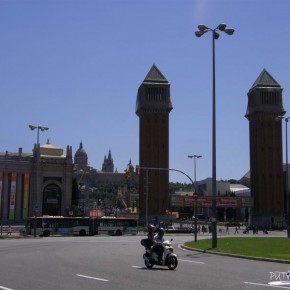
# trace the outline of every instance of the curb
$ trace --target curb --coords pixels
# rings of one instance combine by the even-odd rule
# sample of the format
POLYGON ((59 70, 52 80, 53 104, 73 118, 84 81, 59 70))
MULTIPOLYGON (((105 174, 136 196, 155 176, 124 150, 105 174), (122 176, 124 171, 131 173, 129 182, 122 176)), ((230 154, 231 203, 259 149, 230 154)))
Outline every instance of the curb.
POLYGON ((284 260, 274 259, 259 257, 254 257, 241 255, 235 254, 225 253, 221 253, 209 250, 204 250, 193 248, 188 247, 182 244, 180 244, 180 246, 182 249, 186 249, 186 250, 199 252, 203 253, 207 253, 216 255, 232 257, 244 259, 255 260, 262 261, 279 263, 286 264, 290 264, 290 260, 284 260))

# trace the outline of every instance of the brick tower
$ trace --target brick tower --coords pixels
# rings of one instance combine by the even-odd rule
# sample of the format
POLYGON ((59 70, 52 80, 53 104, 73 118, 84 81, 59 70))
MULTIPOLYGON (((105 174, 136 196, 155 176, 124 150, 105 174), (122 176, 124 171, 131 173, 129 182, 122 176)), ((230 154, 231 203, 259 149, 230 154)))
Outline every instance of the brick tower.
POLYGON ((254 208, 252 214, 252 223, 265 225, 274 222, 284 221, 283 173, 282 131, 281 121, 276 122, 276 117, 286 114, 282 102, 282 88, 272 76, 264 69, 259 76, 248 93, 248 104, 246 117, 249 121, 250 149, 250 164, 251 186, 251 192, 254 199, 254 208))
MULTIPOLYGON (((170 85, 167 80, 154 64, 138 89, 136 105, 136 113, 139 118, 139 167, 164 168, 169 168, 169 114, 173 107, 170 98, 170 85)), ((165 216, 166 210, 169 206, 169 192, 168 188, 169 180, 169 172, 165 170, 141 170, 139 178, 139 200, 140 218, 144 223, 147 217, 150 224, 156 217, 160 220, 165 220, 165 216)))

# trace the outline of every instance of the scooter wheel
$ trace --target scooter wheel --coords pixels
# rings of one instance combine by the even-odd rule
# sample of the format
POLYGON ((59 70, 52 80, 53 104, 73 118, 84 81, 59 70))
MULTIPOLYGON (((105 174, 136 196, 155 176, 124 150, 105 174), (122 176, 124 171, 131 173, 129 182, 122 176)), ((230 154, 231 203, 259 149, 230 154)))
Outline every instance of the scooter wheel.
POLYGON ((152 263, 150 263, 149 258, 149 254, 145 253, 143 256, 144 261, 145 265, 149 270, 151 268, 155 265, 152 263))
POLYGON ((145 261, 145 266, 149 269, 153 267, 154 265, 155 264, 145 261))
POLYGON ((168 260, 168 267, 170 270, 174 270, 177 266, 178 265, 178 261, 176 257, 172 256, 174 257, 169 257, 168 260))

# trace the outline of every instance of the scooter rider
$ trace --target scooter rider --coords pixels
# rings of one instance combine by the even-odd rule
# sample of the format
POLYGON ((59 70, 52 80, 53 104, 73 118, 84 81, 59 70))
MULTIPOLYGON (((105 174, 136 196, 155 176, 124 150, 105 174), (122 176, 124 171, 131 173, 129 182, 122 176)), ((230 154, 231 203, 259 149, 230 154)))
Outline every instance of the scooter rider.
POLYGON ((163 228, 159 228, 158 231, 158 233, 154 235, 153 240, 153 246, 152 251, 157 253, 159 258, 159 260, 161 260, 163 252, 163 247, 162 245, 164 241, 164 238, 163 238, 165 231, 163 228))
POLYGON ((153 245, 153 240, 155 228, 153 225, 150 225, 147 227, 148 231, 147 237, 146 239, 142 239, 141 242, 142 245, 147 248, 151 248, 153 245))
POLYGON ((147 247, 150 248, 153 246, 153 242, 155 227, 153 225, 149 225, 148 227, 147 242, 147 247))

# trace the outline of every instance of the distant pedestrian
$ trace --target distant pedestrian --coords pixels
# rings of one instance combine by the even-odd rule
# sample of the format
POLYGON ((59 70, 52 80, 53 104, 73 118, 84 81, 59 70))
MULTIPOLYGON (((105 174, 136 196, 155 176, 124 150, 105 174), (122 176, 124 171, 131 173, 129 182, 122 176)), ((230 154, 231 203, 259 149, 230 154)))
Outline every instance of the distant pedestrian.
POLYGON ((10 225, 8 228, 8 230, 7 235, 11 235, 12 232, 11 227, 10 225))
POLYGON ((238 227, 236 225, 235 230, 235 234, 238 234, 238 227))
POLYGON ((227 224, 226 228, 226 232, 229 236, 229 226, 227 224))
POLYGON ((258 234, 258 230, 257 226, 253 226, 253 234, 258 234))

